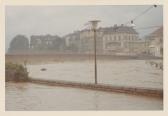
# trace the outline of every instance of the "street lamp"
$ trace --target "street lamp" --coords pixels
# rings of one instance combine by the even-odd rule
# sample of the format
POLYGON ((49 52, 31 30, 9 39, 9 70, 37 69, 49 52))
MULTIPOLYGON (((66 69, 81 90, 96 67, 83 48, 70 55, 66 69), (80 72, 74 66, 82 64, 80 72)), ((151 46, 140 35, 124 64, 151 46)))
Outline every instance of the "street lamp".
MULTIPOLYGON (((133 47, 131 43, 134 43, 132 42, 131 42, 131 38, 129 36, 129 47, 128 45, 129 49, 129 56, 132 55, 133 51, 133 47)), ((133 28, 137 26, 135 25, 133 20, 132 19, 130 23, 132 23, 128 26, 131 28, 133 28)))
POLYGON ((91 24, 91 29, 93 30, 94 36, 94 57, 95 71, 95 84, 97 84, 97 63, 96 50, 96 31, 98 24, 99 21, 100 23, 100 20, 93 20, 88 22, 91 24))
POLYGON ((135 25, 133 20, 131 20, 130 28, 131 26, 133 28, 137 26, 135 25))

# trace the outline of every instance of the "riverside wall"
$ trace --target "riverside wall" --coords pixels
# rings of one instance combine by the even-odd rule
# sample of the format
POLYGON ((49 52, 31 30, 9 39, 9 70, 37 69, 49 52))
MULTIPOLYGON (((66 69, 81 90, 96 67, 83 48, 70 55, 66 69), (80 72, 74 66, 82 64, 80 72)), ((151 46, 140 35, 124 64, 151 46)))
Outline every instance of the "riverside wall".
POLYGON ((105 84, 101 84, 85 83, 76 82, 68 81, 53 80, 55 81, 48 80, 34 79, 30 78, 32 79, 29 79, 29 82, 37 84, 40 84, 52 86, 57 86, 70 87, 86 89, 102 91, 110 92, 114 92, 130 94, 138 95, 149 96, 154 97, 163 98, 163 90, 161 89, 145 88, 131 87, 117 86, 113 86, 105 84))

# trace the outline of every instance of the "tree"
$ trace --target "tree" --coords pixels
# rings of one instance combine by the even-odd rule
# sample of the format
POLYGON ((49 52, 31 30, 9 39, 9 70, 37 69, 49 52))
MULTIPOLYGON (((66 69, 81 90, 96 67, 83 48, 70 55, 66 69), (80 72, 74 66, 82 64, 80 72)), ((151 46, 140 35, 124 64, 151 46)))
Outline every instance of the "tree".
POLYGON ((17 53, 20 52, 18 53, 23 52, 27 52, 29 48, 29 42, 28 38, 23 35, 18 35, 14 37, 10 44, 10 46, 8 52, 11 53, 17 53))

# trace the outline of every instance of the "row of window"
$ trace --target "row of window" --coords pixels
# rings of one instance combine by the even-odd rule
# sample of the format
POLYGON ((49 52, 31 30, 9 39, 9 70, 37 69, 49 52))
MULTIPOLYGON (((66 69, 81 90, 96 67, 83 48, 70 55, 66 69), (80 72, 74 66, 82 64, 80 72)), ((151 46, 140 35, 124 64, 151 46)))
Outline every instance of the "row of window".
MULTIPOLYGON (((93 36, 93 32, 84 32, 86 33, 82 33, 79 35, 83 38, 88 37, 92 37, 93 36)), ((101 36, 102 34, 102 32, 96 32, 97 37, 98 36, 101 36)))
POLYGON ((53 41, 51 40, 43 41, 39 39, 36 39, 36 44, 47 44, 48 45, 53 43, 53 41))
MULTIPOLYGON (((118 41, 122 40, 121 36, 120 35, 118 36, 105 36, 104 39, 108 41, 118 41)), ((124 36, 123 40, 128 40, 126 41, 135 40, 138 39, 134 36, 124 36)))

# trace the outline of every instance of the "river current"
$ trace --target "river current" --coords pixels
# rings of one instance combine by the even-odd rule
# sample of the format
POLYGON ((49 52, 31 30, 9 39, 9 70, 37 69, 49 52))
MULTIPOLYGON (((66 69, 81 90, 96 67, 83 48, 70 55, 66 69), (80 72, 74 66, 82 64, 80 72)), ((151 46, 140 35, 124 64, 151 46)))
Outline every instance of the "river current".
MULTIPOLYGON (((147 97, 134 95, 122 94, 121 93, 103 92, 90 90, 86 90, 74 88, 62 87, 57 87, 41 85, 29 83, 12 83, 6 82, 6 110, 20 111, 21 110, 40 110, 38 111, 47 110, 47 111, 54 110, 69 110, 67 111, 76 110, 163 110, 163 99, 147 97)), ((98 62, 98 83, 108 84, 115 85, 136 87, 155 88, 163 89, 163 72, 160 70, 152 67, 143 60, 119 60, 117 61, 104 61, 98 62)), ((31 77, 32 78, 44 79, 49 80, 62 80, 80 82, 85 82, 94 83, 94 67, 93 62, 87 61, 83 62, 59 62, 55 63, 27 65, 28 70, 31 77), (40 70, 43 68, 47 69, 44 71, 40 70)))

